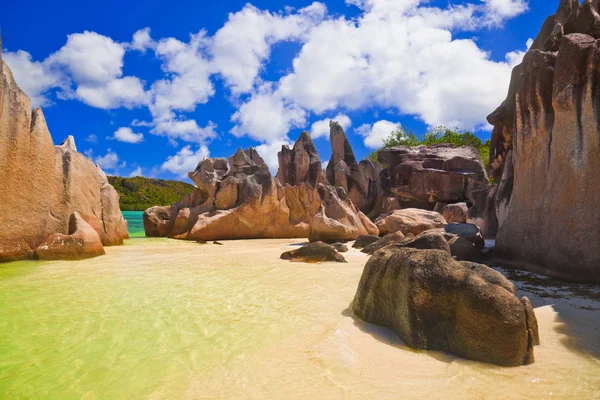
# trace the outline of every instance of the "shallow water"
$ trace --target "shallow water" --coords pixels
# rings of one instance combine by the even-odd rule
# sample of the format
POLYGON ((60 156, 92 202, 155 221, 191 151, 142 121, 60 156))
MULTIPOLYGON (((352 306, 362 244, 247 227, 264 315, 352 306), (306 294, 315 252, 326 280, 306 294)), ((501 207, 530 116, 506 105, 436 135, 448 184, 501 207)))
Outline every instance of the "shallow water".
POLYGON ((130 237, 133 238, 145 237, 145 233, 143 223, 143 211, 123 211, 123 217, 127 220, 128 224, 128 229, 130 237))
POLYGON ((571 293, 547 298, 530 292, 539 321, 542 345, 535 348, 536 364, 515 368, 503 368, 463 360, 433 352, 419 352, 406 348, 388 331, 354 320, 348 310, 367 256, 355 250, 345 254, 349 264, 328 263, 312 265, 279 261, 279 255, 299 241, 287 240, 232 241, 221 246, 171 240, 142 238, 127 240, 125 246, 107 248, 107 255, 87 261, 21 262, 0 265, 0 398, 64 399, 71 398, 101 399, 294 398, 460 399, 553 398, 584 399, 600 397, 600 303, 571 293))

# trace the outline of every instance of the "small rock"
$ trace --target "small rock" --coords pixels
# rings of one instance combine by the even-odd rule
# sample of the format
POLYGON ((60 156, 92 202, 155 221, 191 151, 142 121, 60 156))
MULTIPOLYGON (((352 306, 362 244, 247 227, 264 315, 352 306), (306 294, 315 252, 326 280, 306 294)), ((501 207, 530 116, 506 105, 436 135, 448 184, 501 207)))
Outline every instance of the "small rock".
POLYGON ((316 241, 295 250, 285 252, 281 255, 281 259, 312 263, 324 262, 325 261, 346 262, 345 258, 340 254, 339 254, 333 246, 320 241, 316 241))
POLYGON ((481 249, 485 248, 485 240, 478 226, 473 224, 466 224, 452 223, 445 227, 446 232, 454 234, 459 236, 475 244, 476 247, 481 250, 481 249))
POLYGON ((213 244, 218 245, 222 245, 224 244, 217 241, 214 241, 213 244))
POLYGON ((380 239, 378 236, 370 235, 363 235, 359 237, 358 237, 354 243, 352 247, 354 248, 361 249, 375 242, 380 239))
POLYGON ((368 254, 372 254, 376 251, 390 244, 395 243, 399 243, 407 240, 406 236, 400 231, 387 235, 379 239, 373 243, 364 247, 361 252, 368 254))
POLYGON ((335 251, 337 251, 341 253, 347 252, 349 251, 348 247, 344 244, 340 243, 335 243, 331 245, 337 250, 335 251))

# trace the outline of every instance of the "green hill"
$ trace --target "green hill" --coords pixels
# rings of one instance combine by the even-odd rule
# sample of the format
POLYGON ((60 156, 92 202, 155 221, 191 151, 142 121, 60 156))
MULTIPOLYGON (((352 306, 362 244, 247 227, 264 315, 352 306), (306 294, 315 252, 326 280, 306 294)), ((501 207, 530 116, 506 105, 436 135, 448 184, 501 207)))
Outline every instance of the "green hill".
POLYGON ((113 185, 120 195, 120 206, 122 211, 142 211, 153 206, 167 206, 179 200, 185 195, 192 192, 195 187, 190 184, 178 181, 154 179, 142 177, 138 177, 126 178, 114 176, 109 176, 108 178, 111 185, 113 185))

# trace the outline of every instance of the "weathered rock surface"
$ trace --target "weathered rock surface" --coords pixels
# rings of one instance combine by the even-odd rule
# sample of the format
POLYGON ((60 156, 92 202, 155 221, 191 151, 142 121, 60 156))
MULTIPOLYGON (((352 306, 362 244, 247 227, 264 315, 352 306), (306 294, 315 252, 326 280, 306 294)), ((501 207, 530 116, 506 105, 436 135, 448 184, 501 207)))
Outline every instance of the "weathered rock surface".
POLYGON ((463 238, 474 244, 478 249, 483 249, 485 246, 485 241, 479 227, 473 224, 466 224, 452 223, 445 226, 445 231, 463 238))
POLYGON ((495 275, 491 280, 488 274, 482 274, 478 268, 471 269, 452 259, 447 252, 436 250, 419 250, 407 248, 399 248, 394 245, 381 249, 372 256, 365 267, 352 306, 355 315, 364 321, 385 327, 395 332, 406 345, 419 349, 426 349, 447 352, 464 358, 507 366, 517 366, 533 363, 533 329, 525 307, 513 292, 506 289, 510 282, 498 285, 495 280, 499 278, 495 275))
POLYGON ((381 239, 377 236, 373 235, 362 235, 357 238, 353 244, 353 248, 361 249, 381 239))
POLYGON ((600 160, 599 121, 597 106, 599 77, 597 67, 600 56, 600 1, 584 1, 580 6, 576 0, 561 0, 556 15, 549 17, 520 65, 514 68, 507 98, 487 119, 493 124, 491 155, 495 176, 502 177, 496 197, 499 228, 496 240, 496 254, 510 263, 539 272, 570 280, 600 282, 600 252, 591 250, 590 243, 600 243, 600 188, 599 182, 600 160))
POLYGON ((450 239, 448 243, 450 247, 451 253, 456 259, 460 261, 464 261, 479 262, 483 260, 483 255, 480 249, 476 247, 474 243, 462 237, 457 236, 450 239))
POLYGON ((54 145, 41 109, 31 110, 31 101, 17 85, 8 66, 0 60, 2 70, 0 88, 0 202, 0 261, 30 258, 40 243, 54 233, 67 234, 71 214, 76 211, 99 235, 104 245, 118 245, 128 236, 127 225, 120 211, 118 194, 108 182, 105 174, 89 159, 77 151, 72 137, 67 138, 60 147, 54 145))
POLYGON ((356 159, 352 148, 348 140, 342 127, 336 121, 330 121, 330 139, 332 150, 332 155, 326 169, 326 175, 328 182, 334 186, 343 188, 346 192, 354 205, 361 211, 366 214, 370 212, 377 206, 377 202, 381 200, 382 192, 380 179, 381 165, 370 160, 362 160, 359 165, 356 159))
POLYGON ((342 187, 335 188, 329 185, 319 184, 317 189, 321 203, 318 213, 315 215, 310 224, 309 241, 316 241, 335 242, 341 240, 351 240, 363 235, 378 235, 379 231, 373 222, 355 207, 342 187))
POLYGON ((60 233, 55 233, 49 236, 36 250, 36 257, 42 260, 76 260, 96 257, 105 254, 101 239, 97 232, 75 211, 69 219, 68 235, 60 233))
POLYGON ((288 184, 294 186, 305 184, 314 188, 320 183, 325 183, 325 176, 320 158, 310 135, 307 131, 303 131, 291 150, 287 145, 282 146, 282 150, 278 154, 279 168, 277 177, 282 185, 288 184))
POLYGON ((458 203, 450 204, 446 204, 439 210, 433 209, 442 215, 448 224, 455 223, 465 223, 467 219, 469 209, 466 202, 462 202, 458 203))
POLYGON ((348 247, 345 244, 341 243, 333 243, 331 246, 335 248, 337 252, 344 253, 349 251, 348 247))
POLYGON ((469 200, 471 193, 475 190, 487 187, 489 182, 485 168, 481 160, 477 149, 469 147, 456 147, 452 145, 436 145, 431 147, 421 146, 414 147, 402 146, 381 149, 378 153, 378 159, 387 165, 383 173, 382 186, 384 191, 394 194, 403 208, 414 207, 432 210, 436 203, 457 203, 469 200))
POLYGON ((496 207, 496 195, 498 187, 497 185, 492 185, 486 188, 474 191, 471 193, 473 205, 468 211, 468 214, 466 222, 479 226, 482 232, 483 238, 491 238, 496 236, 498 228, 498 223, 496 207))
POLYGON ((401 243, 405 241, 410 239, 405 236, 401 231, 396 231, 398 232, 391 233, 364 247, 361 252, 368 254, 372 254, 376 251, 384 247, 394 243, 401 243))
POLYGON ((340 262, 346 263, 345 258, 336 250, 334 246, 319 241, 317 242, 313 242, 298 249, 285 252, 281 255, 281 259, 296 261, 300 262, 313 263, 329 261, 340 262))
POLYGON ((425 231, 436 228, 443 228, 448 224, 441 214, 431 211, 420 209, 410 208, 408 209, 396 210, 387 214, 382 215, 375 220, 375 224, 379 230, 380 234, 386 234, 400 231, 405 234, 411 233, 415 236, 425 231))
POLYGON ((294 163, 290 164, 284 148, 279 172, 296 185, 282 184, 272 176, 267 166, 255 149, 240 150, 227 161, 222 158, 202 160, 189 175, 198 188, 171 207, 153 207, 144 212, 145 231, 148 236, 165 236, 189 240, 213 240, 267 238, 308 238, 312 241, 330 241, 351 240, 366 234, 379 234, 376 226, 352 204, 343 189, 319 183, 318 167, 313 170, 316 180, 310 180, 311 170, 316 155, 309 136, 303 134, 294 148, 294 163), (309 183, 297 182, 303 176, 309 183), (294 173, 290 172, 290 166, 294 166, 294 173), (308 165, 301 160, 309 160, 308 165))

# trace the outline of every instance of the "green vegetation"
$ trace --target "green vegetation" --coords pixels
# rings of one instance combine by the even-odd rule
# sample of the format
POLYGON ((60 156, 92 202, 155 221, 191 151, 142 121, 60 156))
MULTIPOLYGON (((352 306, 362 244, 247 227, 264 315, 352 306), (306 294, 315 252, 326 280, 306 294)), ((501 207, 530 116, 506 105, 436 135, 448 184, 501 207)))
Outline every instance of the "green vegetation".
MULTIPOLYGON (((483 162, 489 174, 490 166, 490 141, 483 142, 475 135, 467 131, 462 131, 457 128, 452 129, 444 126, 439 126, 428 132, 420 139, 410 130, 399 125, 397 129, 391 133, 387 139, 384 139, 384 148, 404 145, 405 146, 417 146, 421 145, 430 146, 443 143, 454 144, 457 146, 470 146, 478 149, 483 162)), ((376 151, 368 156, 368 158, 377 161, 376 151)))
POLYGON ((120 206, 122 211, 142 211, 153 206, 166 206, 178 201, 185 195, 194 191, 194 186, 190 184, 178 181, 154 179, 139 177, 126 178, 113 176, 108 176, 109 182, 113 185, 120 195, 120 206))

